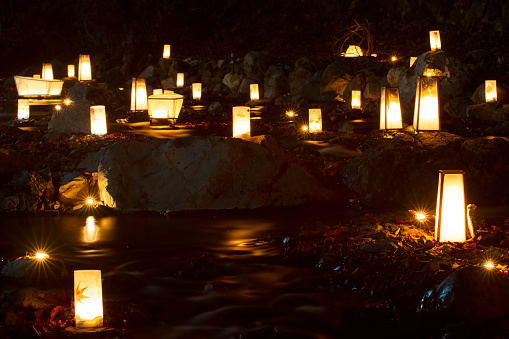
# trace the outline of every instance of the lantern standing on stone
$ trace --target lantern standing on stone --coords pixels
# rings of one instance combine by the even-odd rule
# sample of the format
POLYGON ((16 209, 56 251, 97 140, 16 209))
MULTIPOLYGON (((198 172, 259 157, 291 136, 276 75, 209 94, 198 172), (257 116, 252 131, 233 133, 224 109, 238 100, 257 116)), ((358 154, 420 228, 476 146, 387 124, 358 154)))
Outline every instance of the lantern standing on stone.
POLYGON ((310 133, 317 133, 322 132, 322 118, 321 109, 309 109, 309 118, 308 129, 310 133))
POLYGON ((200 83, 193 83, 192 86, 192 95, 194 100, 199 100, 201 99, 202 89, 202 84, 200 83))
POLYGON ((250 108, 246 106, 233 106, 233 112, 232 116, 233 120, 233 137, 237 137, 243 139, 250 138, 250 108))
POLYGON ((147 96, 146 83, 144 78, 132 78, 131 102, 131 111, 140 111, 148 109, 147 102, 147 96))
POLYGON ((101 272, 100 270, 76 270, 74 273, 74 294, 75 316, 76 328, 92 327, 103 327, 103 312, 102 295, 101 272))
POLYGON ((177 87, 183 87, 184 85, 184 73, 177 73, 177 77, 176 84, 177 87))
POLYGON ((75 77, 75 65, 69 65, 67 66, 68 72, 68 77, 75 77))
POLYGON ((148 98, 148 114, 150 119, 168 119, 174 122, 178 119, 179 114, 183 104, 184 97, 181 95, 173 93, 169 93, 167 94, 153 95, 148 98))
POLYGON ((163 89, 153 89, 153 95, 158 95, 163 94, 163 89))
POLYGON ((352 109, 360 109, 361 107, 361 91, 359 90, 352 90, 351 95, 351 105, 352 109))
POLYGON ((411 68, 417 59, 417 57, 410 57, 410 66, 411 68))
POLYGON ((83 81, 92 80, 91 69, 90 56, 88 55, 79 55, 78 79, 78 81, 83 81))
POLYGON ((417 83, 413 125, 415 131, 426 130, 440 130, 439 104, 438 93, 438 78, 434 77, 419 77, 417 79, 417 83))
POLYGON ((164 46, 163 54, 163 58, 165 59, 169 59, 170 57, 170 46, 172 45, 166 44, 164 46))
POLYGON ((29 110, 30 106, 29 103, 29 99, 18 99, 18 110, 17 115, 18 121, 24 120, 25 119, 29 119, 29 110))
POLYGON ((380 115, 380 130, 397 129, 402 129, 402 117, 400 105, 399 94, 399 89, 396 87, 382 87, 381 90, 380 115))
POLYGON ((431 31, 429 32, 430 36, 430 39, 431 51, 441 50, 441 45, 440 34, 438 30, 434 30, 436 31, 431 31))
POLYGON ((497 100, 497 87, 496 80, 486 80, 485 83, 485 96, 486 102, 496 102, 497 100))
POLYGON ((105 106, 101 105, 97 105, 95 106, 91 106, 90 109, 91 131, 92 136, 102 136, 107 134, 107 123, 105 110, 105 106))
POLYGON ((259 88, 258 84, 250 84, 250 98, 252 101, 259 100, 259 88))
POLYGON ((363 53, 360 47, 356 45, 349 45, 349 46, 346 52, 344 53, 343 54, 344 57, 358 57, 363 56, 363 53))
POLYGON ((51 63, 43 63, 42 66, 42 79, 49 80, 53 80, 53 71, 51 63))

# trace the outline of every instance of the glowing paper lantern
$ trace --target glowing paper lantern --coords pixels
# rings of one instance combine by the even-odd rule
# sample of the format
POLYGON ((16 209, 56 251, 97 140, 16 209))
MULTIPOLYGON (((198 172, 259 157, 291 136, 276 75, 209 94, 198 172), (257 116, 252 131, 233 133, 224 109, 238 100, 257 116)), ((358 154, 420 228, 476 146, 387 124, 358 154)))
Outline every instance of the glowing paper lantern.
POLYGON ((158 95, 163 94, 163 90, 161 89, 153 89, 153 95, 158 95))
POLYGON ((410 57, 410 66, 411 68, 417 59, 417 57, 410 57))
POLYGON ((79 80, 80 81, 92 80, 91 69, 90 56, 88 55, 79 55, 78 81, 79 80))
POLYGON ((103 312, 102 295, 101 272, 100 270, 76 270, 74 273, 74 294, 75 316, 76 328, 92 327, 103 327, 103 312))
POLYGON ((430 39, 431 51, 441 50, 441 45, 440 34, 438 30, 434 30, 436 31, 430 31, 430 39))
POLYGON ((40 79, 41 78, 39 74, 34 74, 33 77, 35 79, 40 79))
POLYGON ((64 82, 61 80, 46 80, 38 78, 24 77, 18 76, 14 76, 14 78, 18 94, 18 96, 29 96, 60 96, 64 82))
POLYGON ((356 57, 363 56, 363 53, 360 47, 355 45, 349 45, 349 46, 346 52, 343 53, 343 56, 346 57, 356 57))
POLYGON ((310 133, 315 133, 322 132, 322 118, 321 109, 309 109, 309 120, 308 129, 310 133))
POLYGON ((250 138, 250 108, 246 106, 233 106, 233 112, 232 116, 233 120, 233 137, 237 137, 243 139, 250 138))
POLYGON ((169 44, 165 44, 164 47, 163 54, 163 58, 165 59, 169 59, 170 57, 170 46, 169 44))
POLYGON ((255 100, 259 100, 259 88, 258 84, 250 84, 250 98, 252 101, 255 100))
POLYGON ((497 87, 496 80, 486 80, 485 83, 485 96, 486 102, 496 102, 497 100, 497 87))
POLYGON ((148 101, 148 112, 149 118, 154 119, 169 119, 174 120, 178 119, 179 114, 183 104, 184 96, 178 94, 172 93, 165 94, 155 95, 149 96, 148 101))
POLYGON ((25 119, 29 119, 29 110, 30 106, 29 103, 29 99, 18 99, 18 114, 17 112, 18 121, 24 120, 25 119))
POLYGON ((434 77, 420 77, 419 75, 417 82, 413 126, 415 131, 424 130, 440 130, 439 104, 438 93, 438 79, 434 77))
POLYGON ((146 83, 144 78, 132 78, 131 104, 131 111, 139 111, 148 109, 147 102, 147 96, 146 83))
POLYGON ((360 109, 361 107, 361 91, 359 90, 352 90, 351 95, 351 103, 352 109, 360 109))
POLYGON ((67 70, 68 68, 68 77, 75 77, 75 65, 68 65, 67 70))
POLYGON ((464 171, 446 170, 439 170, 439 178, 437 198, 435 229, 435 239, 440 242, 462 242, 466 240, 468 230, 467 211, 465 194, 464 171))
POLYGON ((192 93, 193 99, 198 100, 202 99, 201 98, 202 90, 202 84, 200 83, 193 83, 192 86, 192 93))
POLYGON ((183 87, 184 85, 184 73, 177 73, 177 77, 176 84, 177 87, 183 87))
POLYGON ((43 63, 42 66, 42 78, 46 80, 53 80, 53 72, 51 63, 43 63))
POLYGON ((107 134, 107 123, 106 119, 105 106, 101 105, 91 106, 90 109, 91 131, 92 136, 102 136, 107 134))
POLYGON ((399 89, 396 87, 382 87, 381 90, 380 115, 380 130, 395 129, 402 129, 402 117, 400 105, 399 94, 399 89))

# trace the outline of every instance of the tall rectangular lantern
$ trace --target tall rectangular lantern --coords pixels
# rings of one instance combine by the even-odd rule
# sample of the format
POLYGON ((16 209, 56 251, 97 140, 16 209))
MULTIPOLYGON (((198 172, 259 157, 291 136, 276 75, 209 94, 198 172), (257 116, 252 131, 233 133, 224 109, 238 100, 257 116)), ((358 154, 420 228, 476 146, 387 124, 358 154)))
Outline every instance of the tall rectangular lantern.
POLYGON ((184 73, 177 73, 176 86, 179 87, 183 87, 184 85, 184 73))
POLYGON ((132 78, 131 102, 131 111, 139 111, 148 109, 147 102, 147 96, 146 83, 144 78, 132 78))
POLYGON ((466 241, 468 229, 467 211, 465 193, 464 172, 455 170, 439 170, 439 176, 435 224, 435 239, 440 242, 461 242, 466 241))
POLYGON ((68 72, 68 77, 75 77, 75 65, 69 65, 67 66, 68 72))
POLYGON ((18 121, 24 120, 25 119, 29 119, 29 110, 30 106, 29 103, 29 99, 18 99, 18 110, 17 115, 18 121))
POLYGON ((90 327, 103 327, 103 310, 102 295, 101 272, 100 270, 76 270, 74 273, 74 294, 75 316, 76 328, 90 327))
POLYGON ((486 80, 485 83, 485 96, 486 102, 496 102, 497 100, 497 87, 496 80, 486 80))
POLYGON ((441 50, 441 45, 440 34, 438 30, 433 30, 435 31, 430 31, 430 41, 431 51, 441 50))
POLYGON ((233 137, 237 137, 243 139, 250 138, 250 108, 246 106, 234 106, 233 109, 232 120, 233 118, 233 137))
POLYGON ((79 55, 78 79, 80 81, 92 80, 91 69, 90 56, 88 55, 79 55))
POLYGON ((360 109, 361 107, 361 91, 359 90, 352 90, 351 95, 351 105, 352 109, 360 109))
POLYGON ((322 132, 322 118, 321 109, 309 109, 309 121, 308 125, 310 134, 311 133, 315 133, 322 132))
POLYGON ((380 115, 380 130, 397 129, 402 129, 402 117, 400 105, 399 94, 399 89, 396 87, 382 87, 381 90, 380 115))
POLYGON ((250 84, 250 98, 252 101, 259 100, 259 88, 258 84, 250 84))
POLYGON ((91 131, 92 136, 102 136, 107 134, 107 123, 105 110, 105 106, 101 105, 97 105, 95 106, 91 106, 90 109, 91 131))
POLYGON ((42 66, 42 79, 49 80, 53 80, 53 73, 52 64, 50 63, 43 63, 42 66))
POLYGON ((439 104, 438 91, 438 78, 434 77, 419 77, 417 79, 417 83, 415 100, 414 117, 413 126, 415 131, 424 130, 440 130, 439 104))
POLYGON ((163 58, 165 59, 169 59, 170 57, 170 46, 172 45, 166 44, 164 45, 163 54, 163 58))
POLYGON ((202 89, 202 84, 200 83, 193 83, 192 86, 192 95, 194 100, 199 100, 201 99, 202 89))

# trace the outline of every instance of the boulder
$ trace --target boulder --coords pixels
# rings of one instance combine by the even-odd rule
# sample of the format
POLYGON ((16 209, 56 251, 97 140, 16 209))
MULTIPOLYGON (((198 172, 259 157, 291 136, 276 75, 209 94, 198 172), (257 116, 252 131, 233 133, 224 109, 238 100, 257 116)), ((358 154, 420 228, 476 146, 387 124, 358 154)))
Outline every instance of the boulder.
POLYGON ((17 278, 28 278, 37 277, 40 270, 46 270, 45 279, 58 280, 65 276, 69 276, 69 273, 64 263, 57 259, 53 259, 49 258, 42 261, 38 259, 24 258, 8 262, 2 270, 1 274, 6 277, 17 278))
MULTIPOLYGON (((238 89, 238 92, 250 95, 250 86, 251 84, 255 84, 257 83, 255 80, 248 77, 244 77, 238 89)), ((261 88, 259 88, 260 93, 261 92, 261 88)))
POLYGON ((367 78, 365 84, 364 89, 362 93, 362 98, 366 100, 380 101, 381 95, 381 89, 382 85, 385 81, 385 79, 379 78, 381 77, 372 76, 367 78))
MULTIPOLYGON (((509 104, 509 87, 504 83, 500 81, 497 81, 497 102, 502 103, 509 104)), ((471 98, 472 102, 475 104, 481 104, 486 103, 485 92, 485 83, 483 82, 476 88, 471 98)))
POLYGON ((488 103, 484 103, 475 105, 471 105, 467 106, 466 112, 466 116, 469 117, 478 119, 484 121, 491 121, 495 111, 496 111, 497 106, 497 102, 490 102, 488 103))
POLYGON ((267 69, 268 69, 270 60, 268 52, 251 51, 245 55, 243 65, 243 69, 247 77, 251 78, 258 82, 261 82, 267 69))
POLYGON ((362 92, 364 91, 366 84, 366 80, 365 75, 361 72, 357 74, 356 74, 354 78, 348 83, 343 93, 342 92, 342 97, 347 103, 351 103, 351 98, 352 98, 351 94, 352 90, 360 90, 361 92, 361 106, 364 106, 365 102, 364 97, 362 97, 362 92))
POLYGON ((312 74, 310 71, 302 67, 297 67, 294 71, 289 73, 290 93, 293 94, 299 94, 302 88, 307 81, 311 78, 312 74))
POLYGON ((69 89, 68 96, 73 99, 73 104, 68 106, 63 106, 61 110, 53 112, 51 119, 48 124, 48 129, 50 132, 61 133, 79 133, 90 134, 91 130, 90 113, 90 105, 86 98, 87 89, 82 83, 77 83, 69 89))
POLYGON ((143 72, 139 74, 138 78, 146 78, 144 79, 150 78, 154 76, 154 66, 148 66, 143 72))
POLYGON ((289 92, 289 83, 284 71, 283 68, 275 66, 270 66, 270 67, 265 74, 264 79, 264 98, 269 99, 274 99, 289 92))
POLYGON ((61 179, 61 184, 59 188, 58 200, 65 205, 71 205, 79 203, 83 203, 84 199, 90 194, 90 187, 89 183, 87 179, 84 175, 79 172, 74 172, 72 173, 66 173, 61 179))
POLYGON ((214 116, 219 114, 222 113, 222 106, 220 102, 216 101, 214 102, 212 102, 208 108, 208 112, 212 115, 214 116))
POLYGON ((301 87, 300 94, 302 97, 313 101, 320 101, 321 99, 321 91, 320 82, 323 72, 324 71, 318 71, 301 87))
POLYGON ((26 168, 27 164, 27 160, 16 151, 12 149, 0 148, 0 183, 4 183, 9 181, 16 172, 20 171, 25 168, 26 168))
POLYGON ((324 71, 320 82, 321 90, 323 96, 325 100, 334 100, 338 97, 341 97, 346 87, 353 77, 353 69, 350 63, 344 58, 340 58, 332 63, 326 67, 324 71))
POLYGON ((234 73, 228 73, 224 76, 223 80, 223 84, 224 84, 233 92, 237 92, 240 85, 243 79, 243 75, 242 74, 234 73))
POLYGON ((170 140, 125 141, 114 144, 88 157, 80 166, 94 172, 98 172, 99 193, 104 204, 121 211, 132 211, 143 210, 163 212, 168 211, 210 209, 253 208, 268 206, 281 206, 294 205, 326 198, 328 193, 298 165, 287 161, 258 144, 235 138, 213 137, 204 138, 187 137, 170 140))

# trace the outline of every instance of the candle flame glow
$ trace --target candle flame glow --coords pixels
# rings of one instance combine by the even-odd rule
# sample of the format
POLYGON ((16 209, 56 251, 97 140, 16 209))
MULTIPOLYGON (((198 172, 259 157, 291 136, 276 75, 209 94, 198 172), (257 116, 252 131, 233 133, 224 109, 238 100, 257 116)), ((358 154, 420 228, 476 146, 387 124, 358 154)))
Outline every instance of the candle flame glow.
POLYGON ((35 258, 39 260, 43 260, 50 257, 49 256, 49 255, 43 252, 38 252, 35 254, 35 258))
POLYGON ((491 261, 487 261, 484 265, 485 268, 490 270, 494 268, 495 267, 493 263, 491 261))

